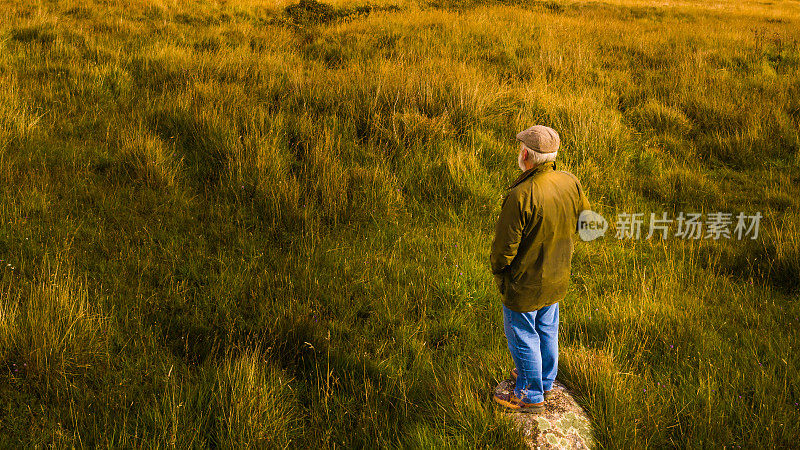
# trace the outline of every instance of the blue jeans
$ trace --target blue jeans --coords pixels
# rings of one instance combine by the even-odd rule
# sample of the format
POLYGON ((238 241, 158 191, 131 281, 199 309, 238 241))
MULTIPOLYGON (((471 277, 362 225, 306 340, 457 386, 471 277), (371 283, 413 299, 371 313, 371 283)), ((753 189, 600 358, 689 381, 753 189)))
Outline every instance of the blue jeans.
POLYGON ((503 305, 504 321, 504 330, 510 352, 517 369, 518 375, 515 388, 515 395, 524 401, 531 403, 538 403, 544 401, 543 392, 551 389, 556 377, 558 362, 558 333, 559 307, 556 303, 537 310, 524 313, 517 313, 503 305))

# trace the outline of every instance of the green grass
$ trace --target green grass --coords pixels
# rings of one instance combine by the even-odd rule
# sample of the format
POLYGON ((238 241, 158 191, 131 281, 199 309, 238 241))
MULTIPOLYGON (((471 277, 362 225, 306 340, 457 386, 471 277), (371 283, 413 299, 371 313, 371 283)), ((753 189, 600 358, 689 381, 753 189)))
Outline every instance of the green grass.
POLYGON ((493 406, 488 394, 512 366, 502 331, 500 300, 488 268, 488 252, 504 186, 517 176, 515 133, 535 123, 549 124, 561 134, 560 166, 579 176, 595 209, 612 220, 618 212, 763 212, 758 240, 620 241, 610 237, 576 246, 571 287, 562 305, 560 379, 571 386, 592 419, 601 447, 791 447, 800 436, 799 328, 800 226, 800 11, 794 2, 678 2, 672 7, 640 1, 444 1, 367 4, 337 1, 327 6, 283 2, 51 1, 36 3, 4 0, 0 32, 0 447, 501 447, 521 447, 521 435, 493 406))

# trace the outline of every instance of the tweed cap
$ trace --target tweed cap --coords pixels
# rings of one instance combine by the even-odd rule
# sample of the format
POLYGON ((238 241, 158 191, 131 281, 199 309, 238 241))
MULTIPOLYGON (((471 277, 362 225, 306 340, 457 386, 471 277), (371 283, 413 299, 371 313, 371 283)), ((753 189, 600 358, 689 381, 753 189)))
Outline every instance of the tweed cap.
POLYGON ((536 125, 520 132, 516 135, 516 139, 524 143, 527 148, 539 153, 552 153, 557 151, 560 145, 560 138, 558 134, 554 129, 540 125, 536 125))

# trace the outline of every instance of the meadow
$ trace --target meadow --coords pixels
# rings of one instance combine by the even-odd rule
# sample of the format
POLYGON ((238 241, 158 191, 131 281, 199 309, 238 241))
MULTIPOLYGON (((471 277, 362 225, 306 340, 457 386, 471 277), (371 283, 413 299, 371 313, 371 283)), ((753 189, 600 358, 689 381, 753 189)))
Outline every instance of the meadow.
POLYGON ((503 334, 501 300, 488 266, 489 248, 505 187, 517 177, 515 133, 539 122, 555 128, 562 138, 558 166, 579 176, 594 209, 613 222, 618 213, 761 212, 758 239, 616 239, 612 232, 593 242, 577 242, 570 290, 561 304, 559 379, 569 386, 592 419, 599 448, 788 448, 800 440, 800 131, 800 3, 789 1, 502 0, 339 1, 0 0, 0 337, 0 447, 522 448, 522 436, 490 400, 491 390, 513 367, 503 334))

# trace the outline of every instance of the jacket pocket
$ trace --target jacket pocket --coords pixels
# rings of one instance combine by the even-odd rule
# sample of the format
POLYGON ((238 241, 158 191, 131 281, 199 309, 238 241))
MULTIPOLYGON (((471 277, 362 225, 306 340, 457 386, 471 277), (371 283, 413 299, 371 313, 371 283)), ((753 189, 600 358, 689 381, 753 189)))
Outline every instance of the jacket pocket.
POLYGON ((515 284, 519 282, 523 274, 523 270, 518 266, 514 266, 512 265, 506 275, 507 281, 511 283, 515 283, 515 284))

